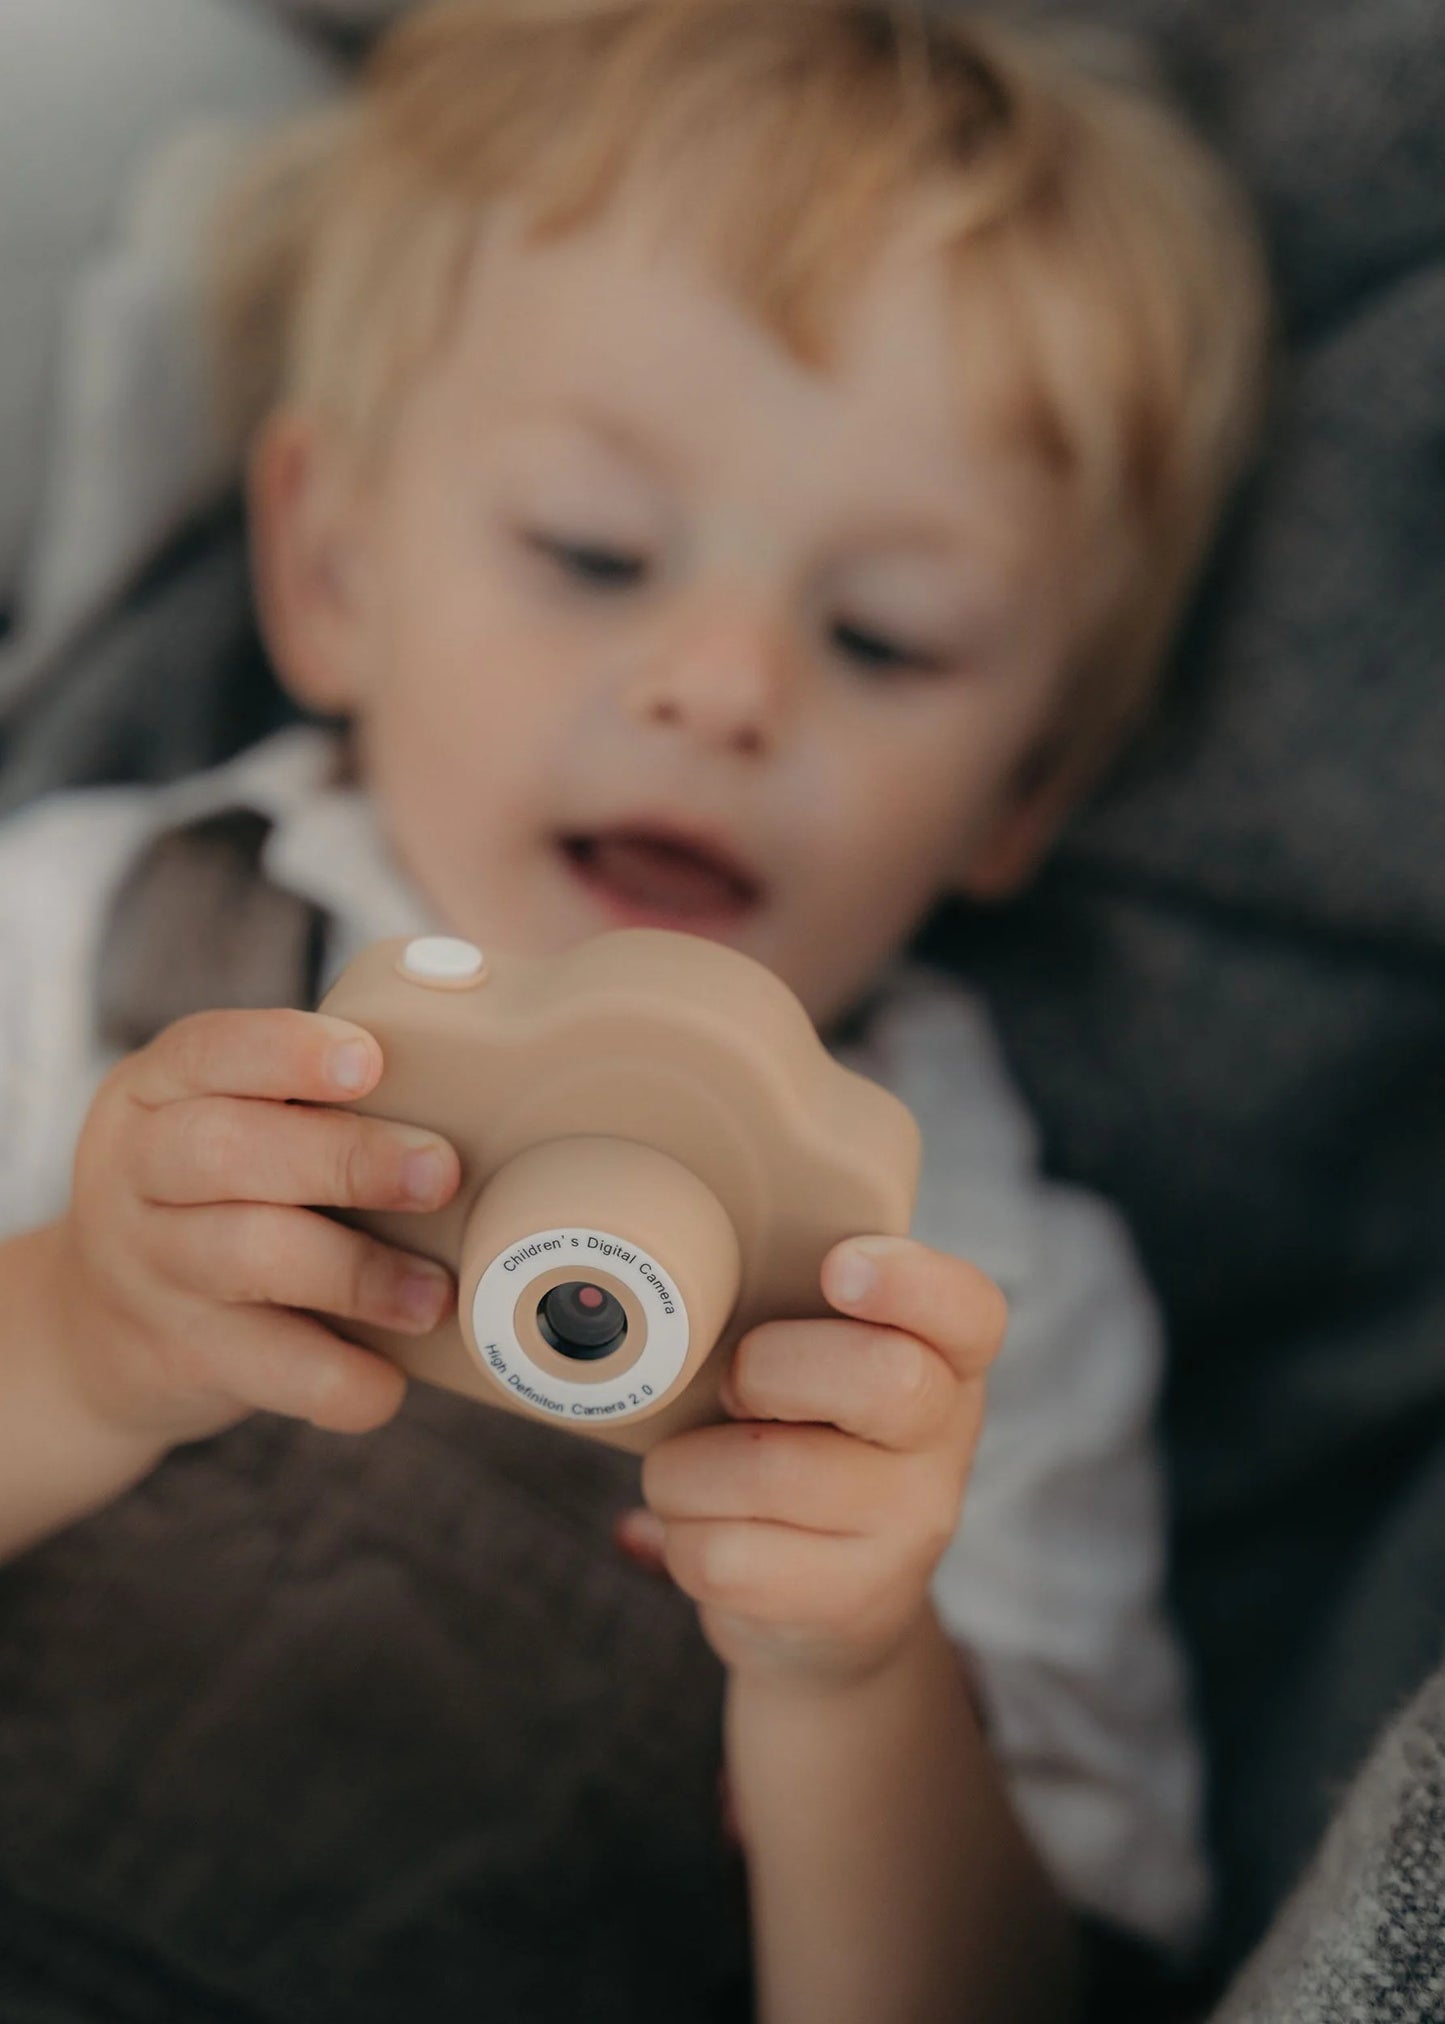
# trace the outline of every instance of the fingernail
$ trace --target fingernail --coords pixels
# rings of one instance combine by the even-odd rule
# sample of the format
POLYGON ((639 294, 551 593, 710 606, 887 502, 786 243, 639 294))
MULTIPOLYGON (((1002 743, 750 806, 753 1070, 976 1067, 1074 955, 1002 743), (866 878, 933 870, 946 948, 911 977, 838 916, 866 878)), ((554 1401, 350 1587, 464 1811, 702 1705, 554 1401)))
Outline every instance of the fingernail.
POLYGON ((401 1185, 404 1198, 414 1205, 426 1205, 435 1201, 443 1190, 449 1169, 449 1159, 441 1149, 433 1145, 408 1154, 402 1164, 401 1185))
POLYGON ((829 1276, 832 1297, 845 1304, 855 1304, 863 1301, 873 1290, 877 1282, 877 1267, 875 1261, 858 1246, 850 1246, 838 1254, 831 1264, 829 1276))
POLYGON ((371 1049, 362 1041, 349 1041, 331 1051, 328 1063, 329 1078, 337 1088, 357 1093, 366 1086, 372 1078, 373 1058, 371 1049))
POLYGON ((408 1317, 420 1324, 432 1326, 439 1320, 449 1298, 450 1284, 447 1273, 429 1268, 416 1268, 407 1272, 400 1283, 399 1296, 401 1308, 408 1317))

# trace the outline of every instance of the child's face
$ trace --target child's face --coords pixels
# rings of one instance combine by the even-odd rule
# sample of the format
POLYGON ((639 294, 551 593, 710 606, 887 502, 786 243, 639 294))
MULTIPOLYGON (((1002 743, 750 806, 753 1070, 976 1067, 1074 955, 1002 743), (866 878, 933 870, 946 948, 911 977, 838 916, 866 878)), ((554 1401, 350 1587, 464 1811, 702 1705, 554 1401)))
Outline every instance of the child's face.
POLYGON ((308 702, 355 715, 363 769, 400 859, 450 927, 481 942, 540 952, 619 924, 667 925, 726 942, 757 957, 794 987, 819 1025, 846 1009, 947 888, 1000 891, 1024 873, 1062 812, 1014 785, 1056 702, 1083 577, 1043 463, 990 444, 962 406, 943 263, 900 244, 859 284, 828 372, 808 371, 632 205, 592 228, 540 247, 497 220, 445 352, 404 398, 380 468, 353 484, 337 452, 299 419, 276 426, 256 466, 264 601, 280 665, 308 702))

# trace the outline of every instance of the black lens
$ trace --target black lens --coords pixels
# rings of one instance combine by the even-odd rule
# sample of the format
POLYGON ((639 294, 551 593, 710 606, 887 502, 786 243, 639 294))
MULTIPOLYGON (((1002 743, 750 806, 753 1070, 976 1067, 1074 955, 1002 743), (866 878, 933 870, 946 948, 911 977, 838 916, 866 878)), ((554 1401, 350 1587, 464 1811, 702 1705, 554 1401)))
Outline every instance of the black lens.
POLYGON ((539 1304, 537 1318, 540 1333, 554 1350, 572 1359, 586 1361, 605 1358, 622 1344, 627 1334, 627 1316, 621 1304, 610 1292, 587 1281, 561 1283, 551 1289, 539 1304))

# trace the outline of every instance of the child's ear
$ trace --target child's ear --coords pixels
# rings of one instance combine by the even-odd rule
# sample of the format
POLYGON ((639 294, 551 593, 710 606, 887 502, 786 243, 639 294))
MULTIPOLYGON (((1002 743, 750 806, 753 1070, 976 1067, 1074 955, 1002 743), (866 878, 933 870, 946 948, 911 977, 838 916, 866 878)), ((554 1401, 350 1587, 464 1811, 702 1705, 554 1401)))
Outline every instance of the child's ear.
POLYGON ((359 491, 349 461, 309 417, 284 410, 267 421, 249 459, 247 481, 252 569, 260 624, 274 667, 295 700, 323 715, 344 715, 354 707, 361 689, 363 637, 358 546, 361 537, 359 491))
POLYGON ((1080 797, 1080 784, 1069 769, 1043 752, 1024 777, 1012 784, 990 826, 970 844, 952 882, 954 890, 975 901, 998 902, 1012 897, 1025 887, 1052 846, 1080 797))

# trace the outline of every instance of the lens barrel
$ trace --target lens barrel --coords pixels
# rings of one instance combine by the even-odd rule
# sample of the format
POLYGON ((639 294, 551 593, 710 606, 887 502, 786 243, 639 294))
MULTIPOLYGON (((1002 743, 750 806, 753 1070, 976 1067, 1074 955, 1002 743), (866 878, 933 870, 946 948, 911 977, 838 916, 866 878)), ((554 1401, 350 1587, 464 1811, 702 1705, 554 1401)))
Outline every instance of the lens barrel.
POLYGON ((577 1361, 595 1361, 612 1354, 625 1340, 628 1327, 626 1312, 614 1295, 590 1281, 572 1281, 553 1286, 537 1306, 537 1324, 544 1339, 557 1353, 577 1361))

